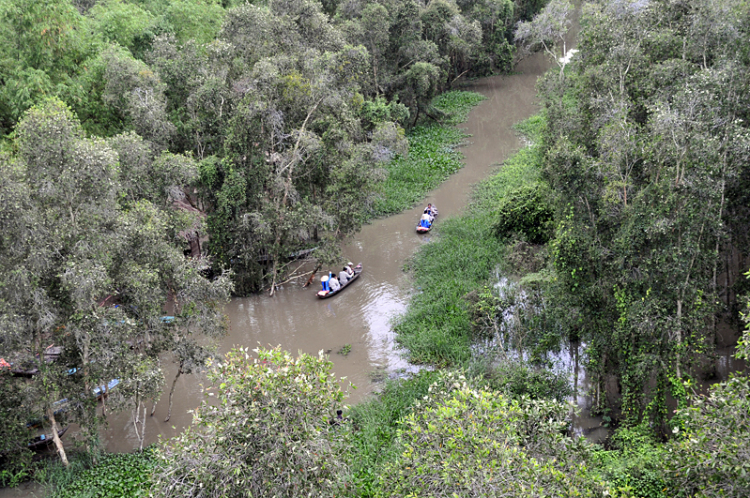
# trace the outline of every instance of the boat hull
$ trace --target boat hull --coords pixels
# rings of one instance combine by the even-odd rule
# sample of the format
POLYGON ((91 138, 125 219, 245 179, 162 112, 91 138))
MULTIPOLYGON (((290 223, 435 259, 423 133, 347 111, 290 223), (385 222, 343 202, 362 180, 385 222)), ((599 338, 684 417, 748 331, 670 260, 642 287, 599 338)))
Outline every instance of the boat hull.
POLYGON ((327 291, 317 291, 316 296, 320 299, 327 299, 336 295, 341 292, 360 277, 362 270, 362 265, 360 264, 354 269, 355 273, 354 276, 344 285, 340 287, 337 291, 333 292, 327 291))

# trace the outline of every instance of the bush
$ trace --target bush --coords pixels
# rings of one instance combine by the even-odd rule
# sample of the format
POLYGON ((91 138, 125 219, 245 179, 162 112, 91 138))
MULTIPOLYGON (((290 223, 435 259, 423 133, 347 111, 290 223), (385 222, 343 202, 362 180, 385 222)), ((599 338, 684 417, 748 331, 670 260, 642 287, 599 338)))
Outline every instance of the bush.
POLYGON ((493 390, 504 393, 508 396, 519 398, 524 397, 531 399, 553 399, 561 402, 573 394, 573 391, 566 376, 546 369, 537 369, 518 361, 507 360, 489 368, 486 374, 489 386, 493 390))
POLYGON ((604 496, 603 485, 590 475, 584 463, 588 450, 583 441, 565 437, 561 433, 568 425, 567 416, 569 409, 566 405, 553 402, 512 400, 498 393, 470 387, 462 377, 454 373, 446 375, 431 387, 431 392, 403 421, 399 436, 403 451, 397 460, 387 465, 381 475, 377 496, 486 497, 604 496))
POLYGON ((321 354, 318 358, 303 354, 296 358, 278 348, 255 350, 258 356, 253 358, 248 350, 240 348, 227 354, 223 362, 214 366, 208 376, 214 385, 207 393, 211 402, 204 401, 194 416, 193 426, 161 448, 157 455, 161 466, 155 474, 156 487, 161 497, 207 497, 271 496, 278 497, 316 496, 334 496, 343 484, 346 468, 342 452, 347 432, 344 427, 331 425, 344 398, 337 378, 331 373, 332 363, 321 354))
POLYGON ((353 425, 357 430, 352 433, 352 453, 351 457, 353 481, 357 496, 366 497, 374 495, 381 468, 384 463, 398 458, 400 448, 395 444, 399 422, 411 412, 416 401, 421 399, 428 394, 430 385, 436 381, 440 374, 436 371, 423 370, 410 378, 387 381, 377 398, 352 407, 350 415, 353 425))
POLYGON ((527 241, 536 244, 543 244, 549 240, 552 230, 553 211, 550 203, 548 190, 538 183, 532 183, 520 187, 508 193, 499 204, 497 211, 497 220, 494 225, 494 230, 497 235, 506 237, 515 234, 522 235, 527 241))
POLYGON ((672 488, 664 470, 665 462, 668 455, 664 447, 654 439, 653 431, 646 424, 635 427, 626 427, 618 429, 608 441, 612 449, 608 451, 603 450, 596 453, 602 476, 609 484, 614 496, 620 497, 655 498, 665 498, 675 493, 667 494, 666 490, 672 488))

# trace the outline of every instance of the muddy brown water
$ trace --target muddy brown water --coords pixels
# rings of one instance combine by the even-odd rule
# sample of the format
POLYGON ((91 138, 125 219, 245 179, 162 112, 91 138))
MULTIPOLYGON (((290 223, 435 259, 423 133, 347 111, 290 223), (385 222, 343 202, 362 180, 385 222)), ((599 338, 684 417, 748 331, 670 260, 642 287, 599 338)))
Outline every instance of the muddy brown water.
MULTIPOLYGON (((330 299, 320 300, 315 297, 316 288, 301 288, 299 281, 286 284, 272 297, 266 294, 232 300, 225 310, 231 322, 229 334, 220 342, 219 349, 222 353, 234 347, 279 346, 294 353, 299 351, 314 354, 321 350, 328 351, 337 375, 345 377, 358 388, 350 391, 349 404, 363 400, 378 387, 372 376, 392 375, 402 369, 410 369, 409 364, 395 348, 391 325, 393 318, 405 311, 412 285, 410 278, 403 270, 404 264, 420 245, 430 241, 431 235, 419 236, 415 230, 423 204, 402 213, 376 221, 366 226, 344 246, 344 255, 355 263, 363 262, 363 275, 342 293, 330 299), (352 345, 347 357, 336 353, 346 344, 352 345)), ((485 78, 469 83, 465 88, 483 94, 487 99, 472 110, 464 127, 471 136, 462 150, 466 165, 437 189, 429 193, 424 203, 431 202, 439 208, 441 219, 458 214, 466 205, 472 185, 489 175, 492 169, 523 145, 511 126, 537 112, 535 82, 550 64, 539 55, 523 61, 514 75, 485 78)), ((145 444, 177 435, 191 422, 191 410, 198 406, 202 398, 201 388, 206 379, 198 375, 186 375, 178 379, 171 421, 164 422, 167 410, 166 394, 157 404, 155 415, 147 422, 145 444)), ((120 452, 132 451, 138 444, 130 414, 123 413, 109 418, 109 427, 102 435, 108 450, 120 452)), ((166 372, 168 387, 174 375, 173 368, 166 372)))

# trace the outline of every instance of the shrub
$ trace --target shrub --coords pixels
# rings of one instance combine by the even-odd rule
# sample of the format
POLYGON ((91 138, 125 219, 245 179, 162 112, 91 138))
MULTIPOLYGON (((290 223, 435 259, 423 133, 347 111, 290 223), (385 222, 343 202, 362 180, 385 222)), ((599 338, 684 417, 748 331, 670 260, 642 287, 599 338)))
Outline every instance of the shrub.
POLYGON ((528 241, 535 244, 544 244, 550 239, 553 216, 552 208, 550 204, 548 191, 538 183, 532 183, 520 187, 508 193, 499 204, 497 211, 497 220, 493 227, 497 236, 509 236, 513 234, 520 234, 528 241))
POLYGON ((671 487, 668 477, 664 471, 665 460, 669 456, 664 446, 654 439, 653 431, 645 424, 634 427, 624 427, 617 430, 608 441, 612 449, 608 451, 597 451, 596 455, 602 476, 609 484, 614 496, 625 498, 629 497, 648 498, 665 498, 674 494, 665 492, 671 487))
POLYGON ((337 378, 331 373, 332 363, 321 354, 318 358, 303 354, 296 358, 277 348, 269 350, 258 349, 254 359, 247 349, 238 349, 227 354, 223 362, 214 366, 208 376, 214 385, 208 392, 211 402, 204 401, 195 414, 192 427, 160 449, 157 456, 162 466, 154 475, 159 496, 171 497, 300 496, 334 496, 342 484, 346 469, 342 448, 346 434, 346 428, 331 424, 344 398, 337 378))
POLYGON ((565 404, 546 401, 512 400, 498 393, 470 387, 462 377, 454 373, 446 375, 431 387, 431 392, 403 421, 399 436, 403 451, 397 460, 388 464, 382 473, 377 496, 490 497, 604 496, 603 485, 590 475, 584 463, 588 450, 582 440, 563 437, 562 432, 568 425, 567 416, 569 409, 565 404))

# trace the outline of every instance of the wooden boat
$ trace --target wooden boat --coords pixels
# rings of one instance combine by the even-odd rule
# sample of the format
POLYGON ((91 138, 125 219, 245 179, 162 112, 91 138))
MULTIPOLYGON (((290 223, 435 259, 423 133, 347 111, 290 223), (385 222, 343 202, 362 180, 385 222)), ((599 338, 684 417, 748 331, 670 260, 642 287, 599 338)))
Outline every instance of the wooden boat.
POLYGON ((434 213, 431 218, 430 223, 431 223, 429 228, 426 228, 422 226, 418 223, 416 227, 416 232, 420 234, 428 233, 431 229, 434 223, 436 218, 438 215, 438 211, 433 206, 433 213, 434 213))
POLYGON ((359 278, 362 271, 362 265, 360 262, 354 269, 354 275, 343 285, 335 292, 329 291, 325 291, 321 290, 317 292, 317 297, 321 299, 326 299, 331 297, 341 292, 352 283, 359 278))
MULTIPOLYGON (((30 378, 39 373, 39 370, 34 363, 29 363, 24 366, 20 366, 9 364, 3 360, 0 366, 6 368, 10 367, 12 376, 30 378)), ((44 360, 48 363, 55 361, 58 359, 62 352, 62 347, 51 345, 45 349, 44 356, 44 360)))
POLYGON ((102 385, 95 388, 93 390, 94 395, 96 396, 98 400, 101 400, 103 396, 107 394, 120 383, 120 379, 112 379, 106 386, 102 385))
MULTIPOLYGON (((51 433, 49 434, 43 434, 34 438, 28 445, 28 448, 33 451, 40 451, 45 449, 50 445, 54 444, 53 434, 51 433)), ((66 426, 66 427, 58 431, 58 437, 62 438, 70 426, 66 426)))

